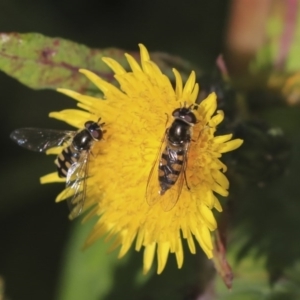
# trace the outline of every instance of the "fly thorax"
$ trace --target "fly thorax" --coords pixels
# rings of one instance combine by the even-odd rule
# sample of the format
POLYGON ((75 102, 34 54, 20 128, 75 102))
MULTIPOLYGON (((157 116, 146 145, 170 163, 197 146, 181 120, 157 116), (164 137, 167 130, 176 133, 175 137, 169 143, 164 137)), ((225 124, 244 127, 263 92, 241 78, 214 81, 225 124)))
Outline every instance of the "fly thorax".
POLYGON ((72 144, 74 148, 76 151, 89 150, 93 141, 93 139, 90 134, 88 130, 85 129, 79 132, 74 136, 72 144))
POLYGON ((168 141, 174 146, 179 147, 190 141, 190 125, 183 121, 178 119, 175 119, 168 131, 168 141))

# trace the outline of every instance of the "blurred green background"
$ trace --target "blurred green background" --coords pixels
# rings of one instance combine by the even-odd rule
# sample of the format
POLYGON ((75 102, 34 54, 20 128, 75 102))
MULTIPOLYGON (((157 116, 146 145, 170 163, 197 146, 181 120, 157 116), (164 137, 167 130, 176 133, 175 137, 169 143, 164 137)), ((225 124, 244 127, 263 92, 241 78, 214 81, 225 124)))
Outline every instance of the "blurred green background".
POLYGON ((0 93, 2 101, 1 134, 2 141, 0 183, 1 187, 0 208, 0 299, 43 300, 52 299, 69 300, 154 299, 203 300, 207 299, 248 300, 300 299, 300 246, 299 239, 300 221, 299 217, 300 207, 298 186, 300 163, 300 141, 299 137, 300 115, 299 103, 300 95, 300 66, 297 49, 300 49, 299 2, 292 0, 274 2, 267 0, 243 1, 254 7, 259 3, 263 5, 254 13, 246 8, 243 17, 235 18, 241 0, 141 1, 99 1, 0 0, 0 32, 37 32, 50 37, 60 37, 95 48, 113 47, 130 51, 138 51, 137 43, 143 43, 151 51, 160 51, 182 57, 201 70, 200 86, 217 91, 219 96, 219 107, 225 110, 227 118, 219 132, 231 132, 245 140, 243 147, 232 155, 225 155, 224 160, 229 167, 228 173, 231 183, 230 198, 222 201, 225 212, 219 217, 221 234, 225 234, 229 243, 228 260, 235 276, 232 293, 226 289, 220 277, 215 276, 212 265, 198 247, 196 256, 189 255, 186 248, 183 270, 177 270, 174 258, 170 258, 165 271, 159 277, 153 272, 145 277, 141 275, 142 254, 131 251, 123 260, 118 260, 116 252, 106 255, 108 246, 100 240, 82 254, 80 250, 93 222, 81 226, 79 219, 69 223, 67 205, 54 203, 55 198, 64 185, 39 185, 39 177, 53 171, 53 158, 21 149, 8 138, 13 129, 24 127, 36 127, 67 129, 67 125, 48 118, 48 112, 75 107, 74 101, 51 90, 33 91, 0 71, 0 93), (234 88, 216 72, 215 61, 221 52, 225 53, 234 88), (243 20, 253 21, 246 29, 243 20), (289 31, 285 24, 292 24, 289 31), (241 34, 232 34, 240 30, 241 34))

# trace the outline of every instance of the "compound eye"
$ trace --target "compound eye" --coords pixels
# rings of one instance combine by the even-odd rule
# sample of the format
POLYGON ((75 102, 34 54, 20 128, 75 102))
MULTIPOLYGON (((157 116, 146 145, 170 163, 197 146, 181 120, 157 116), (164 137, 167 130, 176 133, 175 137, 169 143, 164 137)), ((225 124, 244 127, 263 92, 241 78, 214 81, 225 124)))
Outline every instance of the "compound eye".
POLYGON ((193 122, 192 121, 192 120, 191 116, 187 115, 185 116, 184 117, 185 121, 189 123, 193 122))
POLYGON ((101 130, 99 128, 96 130, 91 132, 91 134, 93 138, 93 139, 98 140, 100 140, 101 139, 103 135, 101 130))
POLYGON ((180 117, 180 110, 182 109, 179 108, 177 109, 176 109, 172 112, 172 116, 176 118, 176 117, 180 117))
POLYGON ((87 121, 84 125, 86 129, 90 129, 88 128, 95 122, 91 121, 87 121))
POLYGON ((189 123, 192 124, 196 124, 197 121, 195 115, 191 112, 189 113, 184 116, 184 120, 189 123))

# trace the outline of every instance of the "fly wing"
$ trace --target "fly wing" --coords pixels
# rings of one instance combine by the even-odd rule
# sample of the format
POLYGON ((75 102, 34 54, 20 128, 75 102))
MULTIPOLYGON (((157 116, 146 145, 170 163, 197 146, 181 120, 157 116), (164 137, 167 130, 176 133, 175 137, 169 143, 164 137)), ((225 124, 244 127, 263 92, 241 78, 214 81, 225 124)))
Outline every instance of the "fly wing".
POLYGON ((147 203, 151 206, 160 201, 161 199, 160 191, 160 187, 158 177, 158 170, 160 159, 160 155, 158 155, 158 157, 154 163, 149 175, 146 188, 146 199, 147 203))
POLYGON ((76 162, 69 168, 66 179, 66 187, 64 195, 61 197, 66 199, 70 210, 69 219, 73 219, 80 215, 83 209, 85 200, 86 192, 86 181, 88 174, 89 152, 87 151, 82 152, 78 161, 76 162))
POLYGON ((21 128, 17 129, 11 133, 10 138, 19 145, 32 151, 43 152, 49 149, 54 147, 61 146, 66 142, 70 141, 76 133, 76 131, 53 130, 51 129, 29 128, 21 128))
POLYGON ((162 153, 162 148, 163 150, 165 146, 166 136, 166 132, 165 132, 159 149, 158 150, 157 154, 150 172, 149 175, 147 182, 146 190, 146 194, 145 196, 147 203, 151 206, 160 201, 162 197, 160 194, 159 175, 159 164, 161 159, 162 153))

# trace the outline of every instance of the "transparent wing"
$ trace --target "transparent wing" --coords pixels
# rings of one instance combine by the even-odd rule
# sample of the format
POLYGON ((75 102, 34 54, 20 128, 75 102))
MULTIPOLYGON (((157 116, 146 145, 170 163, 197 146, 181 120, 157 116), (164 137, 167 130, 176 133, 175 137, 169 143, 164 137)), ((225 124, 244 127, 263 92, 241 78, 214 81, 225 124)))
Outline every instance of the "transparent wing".
MULTIPOLYGON (((175 206, 179 199, 181 193, 185 179, 185 174, 187 158, 187 151, 185 151, 182 160, 183 165, 177 165, 176 169, 180 172, 174 185, 164 193, 161 195, 161 188, 159 182, 159 165, 161 161, 162 153, 164 152, 168 154, 168 155, 172 155, 172 160, 178 160, 176 152, 172 151, 168 151, 168 149, 164 150, 166 147, 165 142, 167 137, 165 136, 157 155, 156 159, 150 172, 149 177, 147 182, 146 193, 146 197, 147 203, 151 206, 158 202, 162 204, 161 205, 164 211, 169 211, 175 206)), ((187 143, 187 148, 189 146, 187 143)))
POLYGON ((66 188, 65 190, 66 196, 62 198, 66 198, 70 211, 69 217, 71 220, 75 218, 80 215, 83 209, 85 200, 86 192, 86 180, 88 175, 89 153, 88 151, 83 151, 80 156, 79 160, 72 165, 69 169, 67 174, 66 183, 66 188))
POLYGON ((77 131, 52 130, 52 129, 28 128, 21 128, 16 130, 11 133, 10 138, 19 145, 30 150, 40 152, 44 152, 50 148, 60 146, 69 141, 73 138, 77 131))
POLYGON ((159 177, 159 165, 162 154, 162 151, 165 147, 166 136, 166 132, 165 132, 159 149, 158 150, 156 157, 148 177, 145 196, 147 203, 151 206, 160 201, 162 197, 159 193, 160 192, 159 177))

